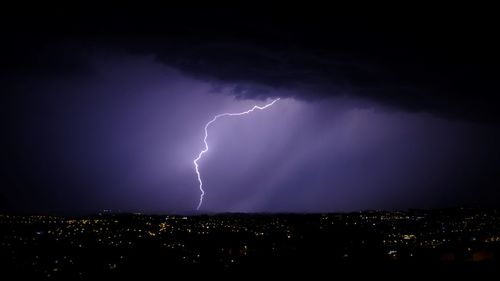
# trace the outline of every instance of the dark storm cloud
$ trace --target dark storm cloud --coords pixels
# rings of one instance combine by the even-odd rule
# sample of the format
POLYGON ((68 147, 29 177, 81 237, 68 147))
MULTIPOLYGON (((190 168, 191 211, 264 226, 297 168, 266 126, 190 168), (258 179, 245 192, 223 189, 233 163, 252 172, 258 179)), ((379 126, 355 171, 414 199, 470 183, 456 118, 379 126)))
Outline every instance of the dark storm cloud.
POLYGON ((47 14, 23 13, 22 19, 31 19, 24 22, 15 15, 8 15, 5 22, 13 21, 14 28, 8 31, 7 45, 13 40, 19 40, 13 46, 20 49, 2 52, 12 62, 5 67, 43 72, 45 67, 57 71, 86 71, 76 60, 81 50, 93 46, 107 46, 140 54, 153 54, 161 62, 203 79, 240 84, 233 94, 243 98, 266 97, 265 87, 294 89, 301 88, 306 90, 297 92, 296 97, 309 100, 338 96, 349 96, 368 99, 393 108, 421 112, 429 112, 448 117, 496 123, 499 117, 493 101, 498 91, 497 67, 499 46, 493 35, 497 20, 487 13, 470 9, 464 14, 448 10, 424 11, 416 10, 390 14, 350 12, 323 7, 313 9, 275 6, 257 7, 246 5, 228 8, 188 7, 162 7, 144 10, 140 7, 124 4, 118 7, 60 8, 47 14), (40 48, 51 50, 39 52, 40 48))
POLYGON ((411 17, 404 13, 389 17, 374 13, 350 15, 331 9, 282 9, 278 7, 201 8, 185 7, 142 8, 123 3, 117 7, 56 8, 49 11, 23 8, 16 12, 5 10, 1 18, 2 44, 0 48, 0 113, 2 129, 0 167, 0 210, 67 212, 91 212, 105 208, 133 211, 167 212, 191 210, 196 206, 199 192, 192 162, 201 147, 202 126, 216 113, 246 110, 270 97, 285 97, 270 110, 239 119, 220 120, 212 129, 210 139, 211 151, 200 165, 208 190, 204 211, 329 211, 377 208, 437 207, 461 204, 498 205, 499 131, 492 123, 497 123, 498 113, 494 97, 498 90, 496 77, 497 47, 491 35, 494 20, 485 15, 478 21, 450 13, 411 17))
MULTIPOLYGON (((307 90, 299 98, 308 100, 336 96, 350 96, 370 99, 380 103, 405 110, 431 112, 442 116, 487 121, 495 121, 497 117, 493 100, 498 91, 498 83, 495 77, 496 67, 492 61, 496 58, 480 53, 492 47, 486 42, 471 42, 470 34, 462 34, 450 42, 443 43, 441 38, 426 38, 426 34, 415 38, 407 38, 407 34, 377 32, 358 35, 349 35, 325 32, 319 35, 331 46, 325 46, 320 43, 311 46, 299 44, 310 40, 306 38, 293 38, 289 44, 275 45, 241 42, 237 44, 233 42, 201 42, 190 45, 176 52, 159 52, 159 59, 170 65, 205 78, 236 82, 253 82, 280 88, 296 89, 301 88, 307 90), (419 40, 428 40, 426 44, 436 44, 430 48, 426 46, 419 46, 419 40), (341 50, 352 47, 347 51, 341 50)), ((254 97, 249 93, 248 98, 254 97)))

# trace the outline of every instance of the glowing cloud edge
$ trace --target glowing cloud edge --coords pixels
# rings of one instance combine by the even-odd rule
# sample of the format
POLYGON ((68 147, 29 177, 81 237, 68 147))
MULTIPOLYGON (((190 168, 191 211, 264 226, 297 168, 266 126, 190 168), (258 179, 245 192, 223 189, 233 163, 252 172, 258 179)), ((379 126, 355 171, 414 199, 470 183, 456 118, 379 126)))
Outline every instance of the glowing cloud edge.
POLYGON ((205 147, 199 154, 197 158, 193 161, 199 184, 199 189, 201 193, 198 206, 197 206, 196 210, 199 210, 203 203, 203 199, 205 194, 205 192, 203 188, 203 184, 199 170, 199 166, 198 162, 202 157, 209 149, 207 141, 208 135, 208 127, 218 119, 218 118, 228 116, 239 116, 248 114, 256 110, 256 109, 263 110, 271 106, 281 98, 276 98, 271 102, 263 106, 259 106, 255 105, 249 110, 237 113, 222 113, 217 115, 206 124, 204 128, 205 135, 204 136, 204 143, 205 147))

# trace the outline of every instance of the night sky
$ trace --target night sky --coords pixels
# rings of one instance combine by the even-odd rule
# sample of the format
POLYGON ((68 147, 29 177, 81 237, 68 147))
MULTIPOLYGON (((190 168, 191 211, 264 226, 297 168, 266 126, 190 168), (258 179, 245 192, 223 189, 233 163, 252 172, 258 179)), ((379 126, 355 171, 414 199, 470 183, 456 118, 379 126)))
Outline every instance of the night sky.
POLYGON ((370 9, 364 12, 342 7, 312 7, 269 5, 206 6, 151 6, 121 3, 116 6, 28 6, 2 9, 0 17, 0 128, 0 212, 78 214, 97 212, 106 209, 127 212, 167 213, 195 211, 200 195, 193 162, 203 148, 203 127, 218 113, 243 111, 280 99, 272 107, 243 116, 222 118, 210 126, 208 142, 211 148, 199 162, 206 193, 200 212, 329 212, 380 209, 437 208, 459 206, 500 207, 500 114, 498 109, 500 48, 497 38, 500 21, 493 9, 478 10, 468 7, 403 8, 381 12, 370 9))

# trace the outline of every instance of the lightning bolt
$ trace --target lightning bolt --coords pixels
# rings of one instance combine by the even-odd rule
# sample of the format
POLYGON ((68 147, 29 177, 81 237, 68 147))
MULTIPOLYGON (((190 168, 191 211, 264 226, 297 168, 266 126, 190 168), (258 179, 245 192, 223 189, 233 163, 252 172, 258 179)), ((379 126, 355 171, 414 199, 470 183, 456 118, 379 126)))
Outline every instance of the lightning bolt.
POLYGON ((237 113, 222 113, 217 115, 206 124, 204 128, 205 135, 204 136, 204 143, 205 147, 199 154, 197 158, 193 161, 199 184, 199 189, 201 193, 198 206, 197 206, 196 210, 199 210, 203 202, 203 197, 204 199, 205 192, 203 188, 203 182, 201 178, 201 175, 199 171, 199 166, 198 162, 202 157, 209 149, 207 141, 208 135, 208 130, 209 126, 213 123, 219 118, 227 116, 239 116, 248 114, 256 110, 256 109, 263 110, 271 106, 279 100, 281 99, 279 97, 271 102, 263 106, 259 106, 255 105, 250 109, 246 111, 237 113))

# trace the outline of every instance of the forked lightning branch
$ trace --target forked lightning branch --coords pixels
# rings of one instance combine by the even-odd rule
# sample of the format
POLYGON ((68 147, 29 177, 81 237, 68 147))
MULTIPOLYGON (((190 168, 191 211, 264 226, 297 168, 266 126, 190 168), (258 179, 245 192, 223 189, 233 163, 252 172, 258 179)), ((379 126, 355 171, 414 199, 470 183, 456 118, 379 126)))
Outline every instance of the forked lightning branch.
POLYGON ((256 110, 263 110, 271 106, 279 100, 279 97, 271 102, 263 106, 254 106, 249 110, 237 113, 222 113, 217 115, 206 124, 204 128, 204 149, 200 152, 198 156, 194 161, 195 169, 197 176, 199 184, 199 189, 201 193, 200 196, 199 203, 196 209, 199 210, 203 203, 203 199, 205 194, 205 190, 203 188, 203 182, 199 170, 199 166, 198 162, 209 149, 208 142, 207 143, 208 135, 208 130, 211 124, 215 122, 218 118, 229 116, 240 116, 248 114, 256 110))

